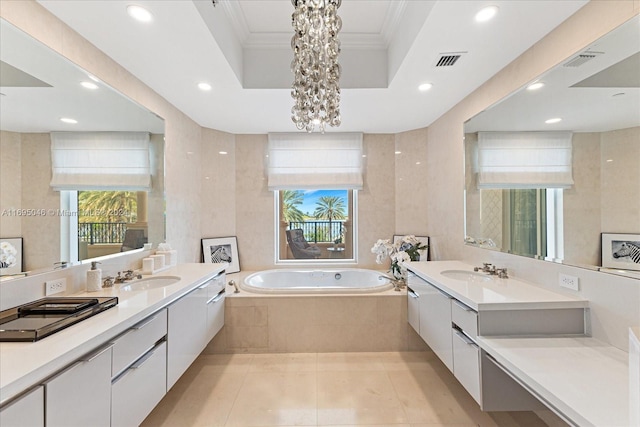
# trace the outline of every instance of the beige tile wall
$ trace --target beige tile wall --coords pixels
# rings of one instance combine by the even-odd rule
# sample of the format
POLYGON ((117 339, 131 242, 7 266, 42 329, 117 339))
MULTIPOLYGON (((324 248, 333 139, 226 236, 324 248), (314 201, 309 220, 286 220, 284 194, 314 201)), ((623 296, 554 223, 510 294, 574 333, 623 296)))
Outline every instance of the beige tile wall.
POLYGON ((2 193, 0 200, 0 237, 6 238, 22 236, 21 223, 21 217, 11 213, 13 210, 22 208, 22 180, 21 161, 22 157, 21 153, 20 134, 14 132, 0 131, 0 186, 2 193))
POLYGON ((321 352, 376 351, 391 351, 426 350, 427 346, 406 322, 407 315, 406 294, 389 291, 384 295, 332 296, 273 296, 240 294, 227 296, 225 304, 225 325, 204 351, 210 353, 321 352))
MULTIPOLYGON (((22 171, 22 205, 25 207, 60 210, 60 193, 52 190, 50 186, 51 176, 51 161, 50 140, 49 134, 37 133, 22 134, 22 158, 29 161, 23 162, 22 171)), ((45 216, 27 216, 22 218, 22 236, 24 240, 24 268, 28 270, 40 268, 47 266, 53 268, 54 263, 61 261, 60 246, 60 216, 49 214, 45 216), (49 236, 56 236, 50 239, 49 236)))

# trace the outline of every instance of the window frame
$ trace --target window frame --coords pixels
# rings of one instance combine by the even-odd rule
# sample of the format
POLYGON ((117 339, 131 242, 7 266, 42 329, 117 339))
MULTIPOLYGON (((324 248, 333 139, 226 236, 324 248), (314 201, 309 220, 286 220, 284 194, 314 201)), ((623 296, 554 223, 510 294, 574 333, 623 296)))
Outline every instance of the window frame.
POLYGON ((280 190, 274 190, 274 250, 274 261, 275 265, 291 266, 326 266, 347 265, 352 266, 357 264, 358 260, 358 223, 357 218, 358 208, 358 191, 354 189, 332 189, 325 190, 346 190, 348 195, 351 194, 352 205, 348 217, 350 221, 352 253, 354 255, 350 258, 338 259, 330 258, 308 259, 293 259, 281 258, 281 247, 286 247, 286 237, 284 233, 286 227, 282 228, 282 222, 280 218, 280 190))

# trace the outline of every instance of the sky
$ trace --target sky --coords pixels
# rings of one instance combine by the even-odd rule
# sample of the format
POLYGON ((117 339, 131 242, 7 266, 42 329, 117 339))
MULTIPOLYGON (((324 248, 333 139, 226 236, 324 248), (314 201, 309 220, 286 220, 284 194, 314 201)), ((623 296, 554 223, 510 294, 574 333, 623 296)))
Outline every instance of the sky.
POLYGON ((299 210, 305 214, 312 215, 315 210, 317 201, 320 197, 327 196, 333 196, 342 197, 344 201, 345 210, 347 206, 347 190, 303 190, 305 196, 303 204, 297 206, 299 210))

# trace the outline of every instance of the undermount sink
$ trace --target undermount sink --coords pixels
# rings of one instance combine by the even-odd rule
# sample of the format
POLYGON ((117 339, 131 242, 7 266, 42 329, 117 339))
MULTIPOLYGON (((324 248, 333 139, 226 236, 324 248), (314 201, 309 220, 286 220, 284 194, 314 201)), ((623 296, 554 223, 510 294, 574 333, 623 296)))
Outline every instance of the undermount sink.
POLYGON ((491 276, 481 272, 470 271, 464 270, 446 270, 441 272, 442 275, 455 280, 477 282, 482 282, 489 281, 493 280, 491 276))
POLYGON ((155 289, 164 287, 169 286, 176 283, 182 279, 177 276, 157 276, 155 277, 149 277, 127 283, 123 283, 118 290, 123 291, 139 291, 155 289))

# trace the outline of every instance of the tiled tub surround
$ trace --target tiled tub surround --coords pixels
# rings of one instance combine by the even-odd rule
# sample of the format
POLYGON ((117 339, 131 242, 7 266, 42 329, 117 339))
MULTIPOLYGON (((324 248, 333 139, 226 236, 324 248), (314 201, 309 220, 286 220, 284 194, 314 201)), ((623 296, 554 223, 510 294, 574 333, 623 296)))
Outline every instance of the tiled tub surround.
POLYGON ((201 283, 224 269, 224 264, 183 264, 168 270, 162 274, 178 276, 182 279, 173 285, 161 288, 137 292, 118 292, 117 285, 113 288, 99 292, 86 293, 80 292, 73 296, 116 296, 120 299, 117 306, 37 342, 0 342, 0 403, 5 403, 29 388, 40 383, 48 377, 63 369, 76 360, 99 347, 155 312, 177 300, 195 288, 201 283))
MULTIPOLYGON (((478 335, 475 339, 481 350, 482 358, 489 357, 497 362, 497 366, 547 406, 570 423, 575 425, 618 426, 634 425, 632 418, 638 406, 637 395, 632 392, 631 386, 633 369, 630 369, 631 355, 607 343, 588 336, 588 317, 584 333, 563 333, 560 328, 574 328, 580 325, 571 326, 569 318, 566 322, 547 321, 542 335, 535 335, 528 331, 516 331, 513 325, 519 325, 523 317, 532 317, 527 313, 547 308, 546 312, 586 307, 586 301, 563 295, 514 279, 499 279, 488 282, 452 280, 441 274, 445 270, 458 270, 473 271, 473 266, 455 261, 444 261, 428 263, 412 263, 410 269, 437 288, 477 311, 478 315, 478 335), (491 316, 500 312, 511 313, 500 323, 492 322, 491 316)), ((634 332, 632 328, 629 343, 633 344, 634 332)), ((548 320, 543 318, 536 321, 543 323, 548 320)))
MULTIPOLYGON (((378 293, 360 294, 287 295, 255 294, 242 290, 238 293, 233 293, 233 288, 228 286, 225 309, 225 326, 205 349, 205 353, 271 353, 296 352, 410 351, 428 349, 407 323, 406 289, 398 292, 393 289, 378 293)), ((227 275, 227 281, 233 280, 239 284, 251 271, 227 275)))

